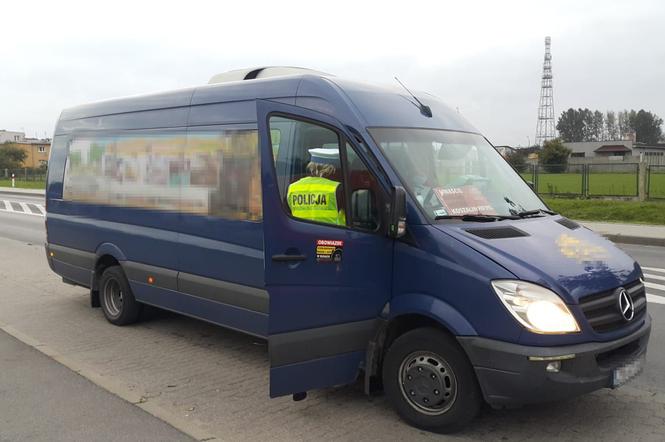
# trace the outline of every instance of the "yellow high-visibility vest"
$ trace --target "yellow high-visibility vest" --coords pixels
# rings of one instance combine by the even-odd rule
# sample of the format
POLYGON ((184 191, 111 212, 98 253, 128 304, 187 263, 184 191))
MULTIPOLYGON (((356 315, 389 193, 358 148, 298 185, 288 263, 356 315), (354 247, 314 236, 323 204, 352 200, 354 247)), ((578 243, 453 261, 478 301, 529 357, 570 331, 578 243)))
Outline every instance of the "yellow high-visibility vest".
POLYGON ((288 189, 287 196, 288 204, 294 217, 306 219, 318 222, 340 225, 346 225, 344 211, 338 211, 336 196, 336 190, 340 183, 325 178, 317 177, 305 177, 290 185, 288 189))

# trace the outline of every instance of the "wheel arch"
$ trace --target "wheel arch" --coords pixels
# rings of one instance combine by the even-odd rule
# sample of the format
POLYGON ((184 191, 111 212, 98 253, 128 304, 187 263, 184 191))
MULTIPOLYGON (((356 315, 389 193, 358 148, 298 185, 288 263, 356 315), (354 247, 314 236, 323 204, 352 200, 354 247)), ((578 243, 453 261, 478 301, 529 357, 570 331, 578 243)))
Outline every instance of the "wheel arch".
POLYGON ((381 370, 385 353, 395 339, 404 334, 417 328, 428 327, 436 328, 449 335, 454 339, 458 336, 477 336, 476 330, 459 311, 441 299, 426 294, 404 294, 394 298, 384 307, 381 320, 374 338, 368 346, 365 367, 365 391, 368 395, 372 391, 375 384, 380 384, 381 370))
POLYGON ((90 302, 92 307, 99 307, 99 281, 104 271, 109 267, 117 265, 119 266, 121 262, 127 260, 124 254, 116 245, 109 243, 102 243, 97 249, 95 253, 95 265, 92 274, 92 280, 90 286, 90 302))
POLYGON ((392 299, 388 305, 387 310, 387 315, 389 322, 391 322, 405 316, 417 316, 425 318, 430 321, 434 321, 438 326, 454 336, 473 336, 477 335, 475 328, 468 321, 457 309, 441 299, 427 294, 403 294, 392 299))

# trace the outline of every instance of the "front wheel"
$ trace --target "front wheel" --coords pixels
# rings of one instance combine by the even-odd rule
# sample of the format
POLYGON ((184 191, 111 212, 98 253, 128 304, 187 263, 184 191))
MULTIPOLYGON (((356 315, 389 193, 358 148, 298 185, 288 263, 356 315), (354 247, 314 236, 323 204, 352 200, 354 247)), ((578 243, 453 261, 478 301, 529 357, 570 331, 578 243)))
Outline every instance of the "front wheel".
POLYGON ((482 403, 481 393, 472 367, 463 351, 452 338, 443 332, 434 328, 419 328, 406 333, 395 340, 386 352, 383 368, 383 383, 388 398, 400 416, 411 425, 429 431, 444 433, 454 432, 465 426, 475 417, 482 403))

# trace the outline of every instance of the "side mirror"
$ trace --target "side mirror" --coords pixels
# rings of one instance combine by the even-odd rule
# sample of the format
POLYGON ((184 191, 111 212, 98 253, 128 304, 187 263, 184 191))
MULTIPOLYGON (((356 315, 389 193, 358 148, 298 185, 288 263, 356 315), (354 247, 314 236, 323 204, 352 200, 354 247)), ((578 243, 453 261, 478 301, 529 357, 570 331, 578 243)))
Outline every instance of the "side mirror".
POLYGON ((526 181, 527 185, 534 191, 536 190, 535 187, 535 186, 534 182, 530 181, 526 181))
POLYGON ((374 214, 373 200, 371 190, 367 189, 358 189, 353 192, 351 196, 352 210, 353 218, 351 223, 355 226, 370 230, 374 230, 377 225, 374 214))
POLYGON ((393 238, 401 238, 406 232, 406 193, 403 187, 395 186, 392 191, 391 200, 389 220, 389 228, 388 235, 393 238))

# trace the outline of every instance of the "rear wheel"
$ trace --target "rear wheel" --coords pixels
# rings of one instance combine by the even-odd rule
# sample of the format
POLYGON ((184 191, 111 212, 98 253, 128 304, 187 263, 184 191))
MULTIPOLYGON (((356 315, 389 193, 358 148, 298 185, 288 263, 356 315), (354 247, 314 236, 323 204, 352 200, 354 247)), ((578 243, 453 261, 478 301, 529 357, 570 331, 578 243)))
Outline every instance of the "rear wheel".
POLYGON ((466 356, 457 344, 449 335, 435 328, 419 328, 406 333, 395 340, 387 351, 383 367, 383 381, 387 396, 399 415, 411 425, 430 431, 445 433, 457 431, 467 424, 475 417, 482 403, 481 393, 472 367, 466 356))
POLYGON ((115 325, 125 325, 133 323, 137 321, 141 310, 141 304, 136 301, 132 293, 128 282, 122 270, 119 266, 113 266, 106 269, 103 273, 99 285, 100 289, 99 294, 101 307, 105 316, 108 321, 115 325))

